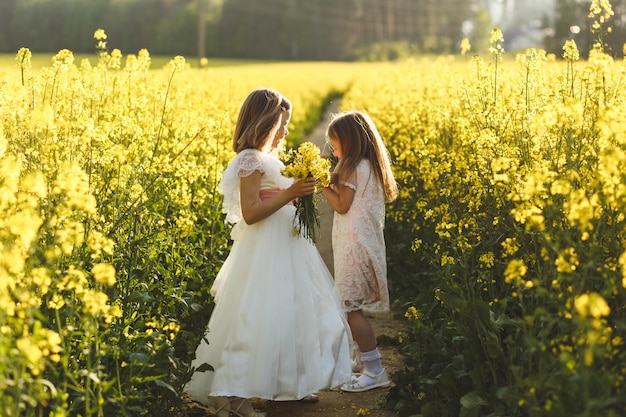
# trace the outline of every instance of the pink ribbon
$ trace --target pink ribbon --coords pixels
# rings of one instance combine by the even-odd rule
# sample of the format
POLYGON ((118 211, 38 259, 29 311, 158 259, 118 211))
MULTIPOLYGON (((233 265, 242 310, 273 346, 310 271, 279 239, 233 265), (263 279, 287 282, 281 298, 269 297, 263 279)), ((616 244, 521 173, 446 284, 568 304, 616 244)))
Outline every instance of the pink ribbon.
MULTIPOLYGON (((261 189, 259 193, 261 201, 266 200, 275 196, 284 190, 276 189, 261 189)), ((292 201, 286 204, 293 205, 292 201)))

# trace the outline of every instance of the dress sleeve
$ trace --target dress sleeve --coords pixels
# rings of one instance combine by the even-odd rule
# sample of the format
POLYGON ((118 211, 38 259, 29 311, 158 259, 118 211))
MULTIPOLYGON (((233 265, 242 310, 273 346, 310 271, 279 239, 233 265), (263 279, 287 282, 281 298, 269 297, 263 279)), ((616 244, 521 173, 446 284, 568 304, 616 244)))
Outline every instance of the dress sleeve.
POLYGON ((362 162, 360 162, 355 171, 347 179, 350 181, 343 181, 341 184, 355 191, 357 191, 357 185, 359 181, 359 169, 362 165, 362 162))
POLYGON ((257 150, 244 150, 239 153, 227 167, 219 184, 219 189, 224 196, 223 203, 223 209, 226 215, 226 221, 230 223, 238 223, 242 218, 240 195, 240 178, 249 176, 255 171, 264 172, 263 162, 257 150))
POLYGON ((354 190, 355 191, 357 191, 357 188, 355 184, 348 182, 343 182, 342 184, 345 186, 350 188, 354 190))
POLYGON ((243 151, 240 157, 238 162, 237 173, 238 177, 246 177, 250 175, 255 171, 259 171, 263 174, 264 170, 262 162, 258 155, 252 152, 243 151))

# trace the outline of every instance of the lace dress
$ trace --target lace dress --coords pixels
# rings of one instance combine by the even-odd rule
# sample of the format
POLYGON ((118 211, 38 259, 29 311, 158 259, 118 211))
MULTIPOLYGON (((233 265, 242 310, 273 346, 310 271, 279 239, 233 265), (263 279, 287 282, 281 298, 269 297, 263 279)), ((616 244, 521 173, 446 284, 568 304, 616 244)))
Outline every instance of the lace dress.
POLYGON ((293 234, 295 207, 286 204, 268 218, 248 226, 242 218, 239 193, 240 177, 249 175, 256 170, 262 171, 261 190, 285 189, 293 181, 281 175, 282 162, 273 156, 256 150, 244 150, 237 155, 226 170, 219 188, 224 194, 224 206, 227 222, 236 223, 232 231, 233 245, 230 253, 218 274, 211 289, 216 303, 209 322, 205 336, 197 348, 192 366, 196 368, 207 362, 215 371, 195 372, 184 390, 195 400, 206 405, 208 396, 233 396, 274 400, 296 400, 320 390, 338 386, 349 380, 351 375, 350 338, 349 327, 331 275, 315 246, 305 239, 293 234))
POLYGON ((355 196, 350 208, 345 214, 334 213, 332 240, 334 260, 334 276, 346 311, 362 310, 373 312, 382 312, 389 311, 389 298, 387 280, 385 240, 383 232, 385 219, 385 198, 383 189, 372 172, 369 160, 364 159, 358 165, 356 171, 356 184, 346 183, 343 184, 355 190, 355 196))

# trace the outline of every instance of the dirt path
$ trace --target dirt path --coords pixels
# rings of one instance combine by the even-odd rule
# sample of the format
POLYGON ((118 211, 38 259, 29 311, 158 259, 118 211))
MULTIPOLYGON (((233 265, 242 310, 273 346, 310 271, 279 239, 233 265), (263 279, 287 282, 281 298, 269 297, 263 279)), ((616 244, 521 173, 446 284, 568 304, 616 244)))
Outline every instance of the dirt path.
MULTIPOLYGON (((344 417, 362 415, 374 417, 398 417, 396 411, 384 409, 384 401, 388 392, 388 388, 374 390, 362 393, 344 393, 337 391, 326 391, 318 393, 319 402, 315 403, 287 402, 266 402, 259 404, 259 408, 267 412, 269 417, 344 417)), ((383 365, 391 375, 403 364, 393 344, 388 342, 397 340, 403 324, 390 313, 370 317, 371 323, 378 339, 383 365)), ((333 271, 333 263, 331 237, 333 211, 325 199, 321 198, 319 207, 320 211, 320 230, 316 244, 319 251, 331 272, 333 271)), ((333 113, 337 113, 340 102, 336 99, 329 107, 323 120, 307 139, 319 146, 323 154, 328 155, 329 150, 325 143, 325 131, 333 113)))

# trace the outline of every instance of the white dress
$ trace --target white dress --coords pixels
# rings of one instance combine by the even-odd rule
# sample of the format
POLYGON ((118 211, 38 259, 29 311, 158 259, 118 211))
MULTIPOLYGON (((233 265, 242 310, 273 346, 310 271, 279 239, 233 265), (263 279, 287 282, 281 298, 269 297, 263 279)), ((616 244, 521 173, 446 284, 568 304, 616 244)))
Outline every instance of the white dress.
POLYGON ((344 214, 334 213, 332 236, 332 241, 334 260, 334 277, 346 311, 364 310, 370 312, 389 312, 389 297, 387 279, 386 252, 384 236, 385 208, 385 198, 384 191, 371 169, 370 161, 364 158, 356 168, 356 184, 346 183, 343 184, 355 190, 354 199, 348 211, 344 214))
POLYGON ((281 176, 282 161, 271 155, 250 149, 241 151, 227 168, 219 187, 224 194, 224 206, 227 221, 235 224, 231 236, 234 242, 230 253, 217 276, 211 290, 216 302, 205 336, 197 348, 192 366, 196 368, 207 362, 215 371, 195 372, 184 390, 196 401, 206 404, 208 396, 232 396, 273 400, 297 400, 318 391, 338 386, 351 379, 351 338, 346 318, 331 275, 315 246, 307 240, 293 234, 295 208, 291 205, 284 206, 267 218, 249 226, 242 219, 239 193, 240 176, 246 176, 257 170, 261 171, 261 189, 283 189, 291 185, 292 180, 281 176))

